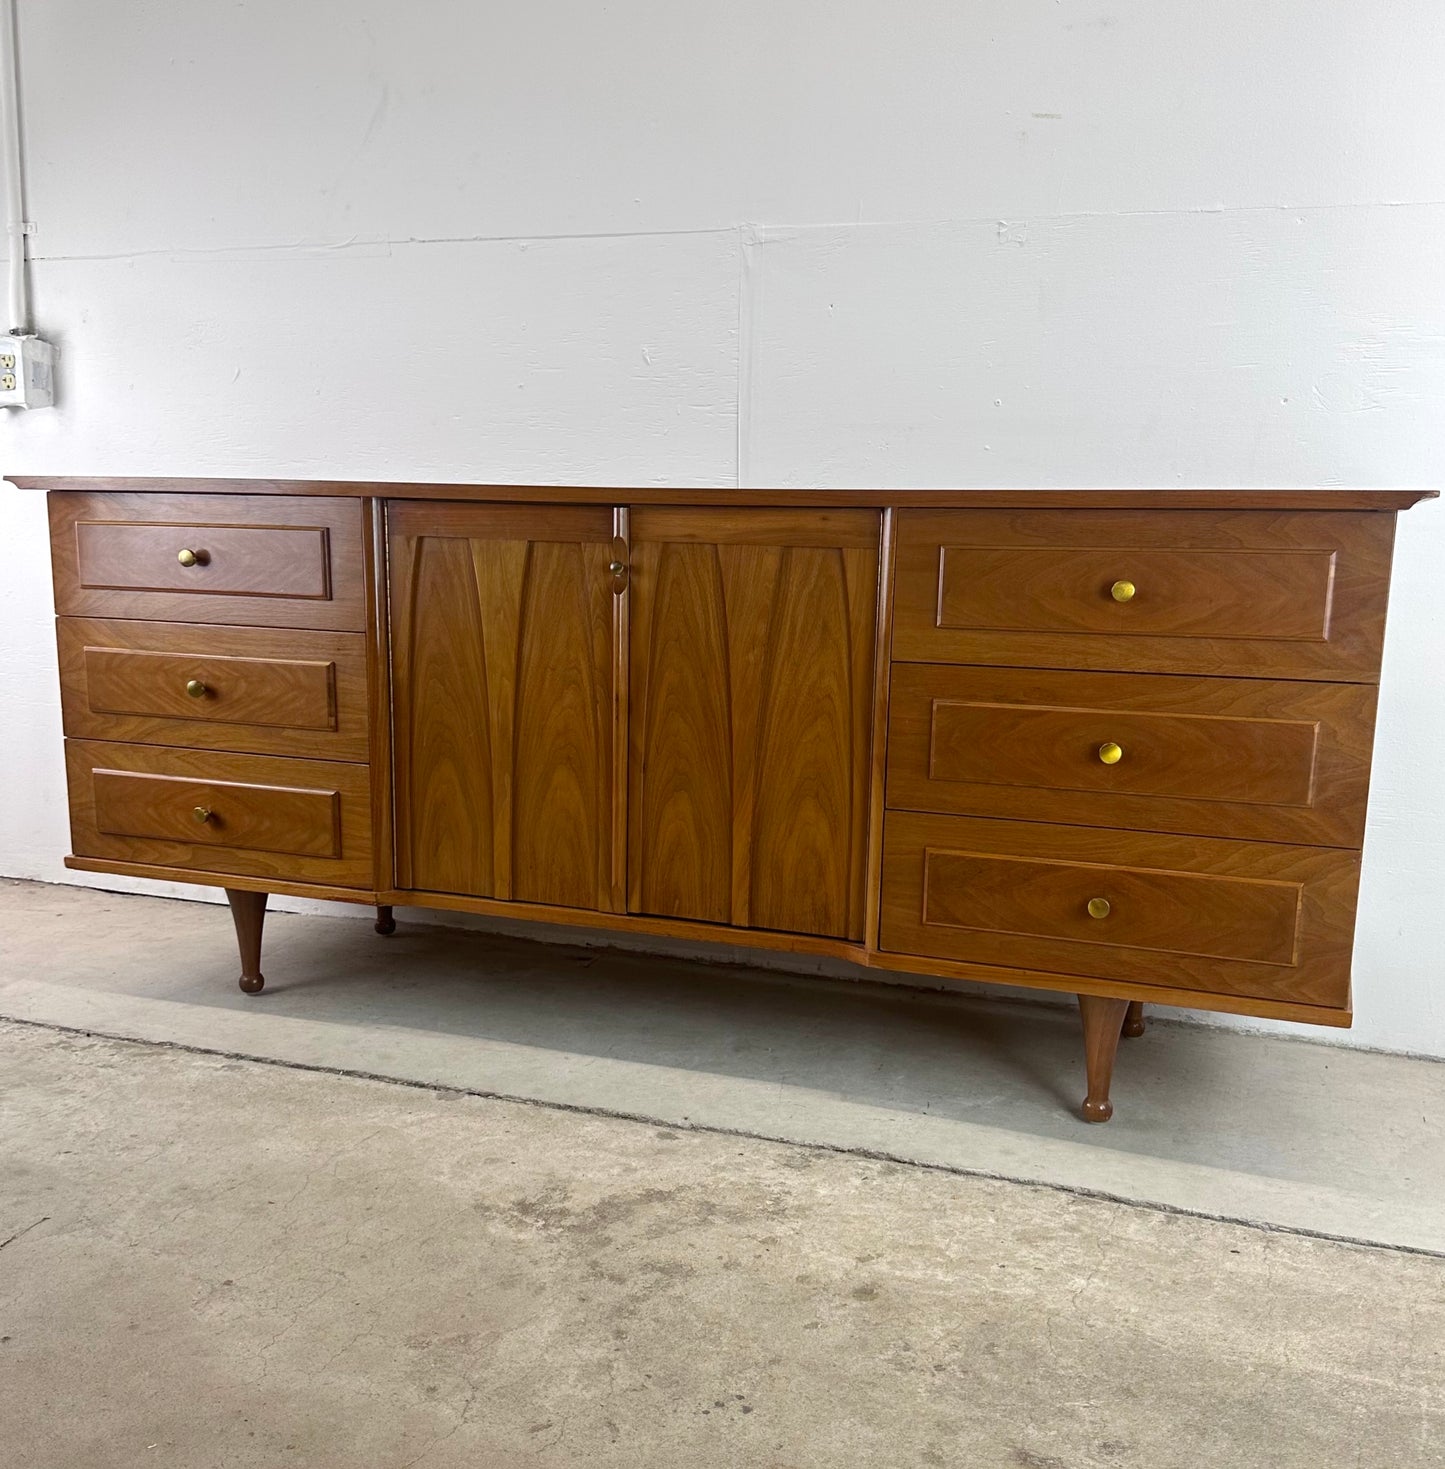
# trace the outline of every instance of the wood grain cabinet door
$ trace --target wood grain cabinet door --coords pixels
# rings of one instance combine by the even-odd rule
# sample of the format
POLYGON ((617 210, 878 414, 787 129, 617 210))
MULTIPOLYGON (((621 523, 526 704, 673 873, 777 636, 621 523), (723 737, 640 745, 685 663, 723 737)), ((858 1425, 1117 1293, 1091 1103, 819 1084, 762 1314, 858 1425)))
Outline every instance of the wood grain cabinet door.
POLYGON ((629 907, 637 913, 853 939, 863 936, 871 688, 874 661, 880 520, 869 511, 639 509, 631 513, 629 907))
POLYGON ((393 676, 398 880, 401 888, 609 911, 622 907, 620 872, 614 878, 613 734, 614 669, 612 512, 607 508, 401 503, 387 507, 393 676))

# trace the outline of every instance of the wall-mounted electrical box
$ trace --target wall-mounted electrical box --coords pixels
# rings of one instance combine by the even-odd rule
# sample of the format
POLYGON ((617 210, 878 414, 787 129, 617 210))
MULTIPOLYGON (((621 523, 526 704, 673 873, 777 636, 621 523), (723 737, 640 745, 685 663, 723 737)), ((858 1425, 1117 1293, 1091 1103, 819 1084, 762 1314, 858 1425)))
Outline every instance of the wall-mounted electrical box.
POLYGON ((54 381, 55 347, 39 337, 32 335, 0 335, 0 407, 34 408, 52 406, 54 398, 54 381))

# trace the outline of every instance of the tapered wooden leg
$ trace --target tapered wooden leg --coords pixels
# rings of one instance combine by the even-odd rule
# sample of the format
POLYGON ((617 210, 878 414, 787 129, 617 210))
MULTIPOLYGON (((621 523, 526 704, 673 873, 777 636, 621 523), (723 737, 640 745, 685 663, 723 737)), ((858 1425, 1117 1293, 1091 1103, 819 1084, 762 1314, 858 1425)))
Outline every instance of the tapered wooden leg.
POLYGON ((1126 1038, 1137 1038, 1145 1033, 1146 1026, 1144 1016, 1144 1007, 1142 1001, 1129 1002, 1122 1027, 1121 1035, 1126 1038))
POLYGON ((260 969, 260 958, 267 894, 226 888, 226 894, 234 920, 241 962, 240 989, 247 994, 258 994, 264 987, 264 978, 260 969))
POLYGON ((1109 1094, 1114 1063, 1129 1001, 1081 994, 1078 998, 1084 1032, 1087 1081, 1087 1094, 1080 1110, 1084 1120, 1090 1122, 1107 1122, 1112 1115, 1113 1109, 1109 1094))
POLYGON ((396 927, 392 906, 379 905, 376 909, 376 920, 374 926, 376 933, 385 936, 389 936, 395 932, 396 927))

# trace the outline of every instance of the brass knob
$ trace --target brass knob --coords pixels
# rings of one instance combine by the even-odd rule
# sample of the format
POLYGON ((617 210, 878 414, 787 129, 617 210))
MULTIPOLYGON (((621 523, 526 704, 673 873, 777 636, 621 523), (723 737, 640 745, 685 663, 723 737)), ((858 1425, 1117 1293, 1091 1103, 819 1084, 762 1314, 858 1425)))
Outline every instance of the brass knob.
POLYGON ((1111 910, 1111 905, 1107 899, 1100 897, 1089 899, 1087 906, 1087 910, 1090 917, 1100 919, 1107 917, 1111 910))
POLYGON ((183 548, 178 552, 177 559, 182 566, 188 568, 205 564, 208 559, 207 553, 203 550, 195 550, 188 548, 183 548))
POLYGON ((203 681, 192 679, 186 683, 186 692, 190 697, 200 699, 208 693, 208 687, 203 681))
POLYGON ((1097 753, 1099 760, 1106 765, 1115 765, 1121 760, 1123 753, 1122 747, 1114 742, 1106 742, 1100 746, 1097 753))
POLYGON ((203 824, 208 822, 212 819, 213 813, 210 808, 202 806, 198 806, 193 809, 193 815, 196 821, 203 824))
POLYGON ((614 576, 619 576, 627 569, 625 563, 614 560, 609 563, 609 571, 614 576))
POLYGON ((1116 602, 1125 603, 1131 600, 1136 594, 1136 585, 1129 580, 1116 580, 1110 588, 1110 594, 1116 602))

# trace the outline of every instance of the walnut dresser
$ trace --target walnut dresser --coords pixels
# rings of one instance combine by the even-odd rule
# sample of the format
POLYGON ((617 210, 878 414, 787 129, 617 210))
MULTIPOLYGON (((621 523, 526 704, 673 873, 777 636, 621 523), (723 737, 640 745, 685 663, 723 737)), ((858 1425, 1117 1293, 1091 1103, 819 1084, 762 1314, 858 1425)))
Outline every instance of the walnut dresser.
POLYGON ((1396 512, 1426 496, 1410 491, 670 491, 287 481, 23 479, 49 495, 74 868, 224 887, 239 936, 242 990, 259 993, 262 924, 268 892, 376 904, 381 933, 401 903, 843 957, 880 970, 1075 992, 1083 1020, 1089 1121, 1105 1121, 1119 1036, 1140 1033, 1145 1001, 1348 1026, 1351 952, 1396 512))

